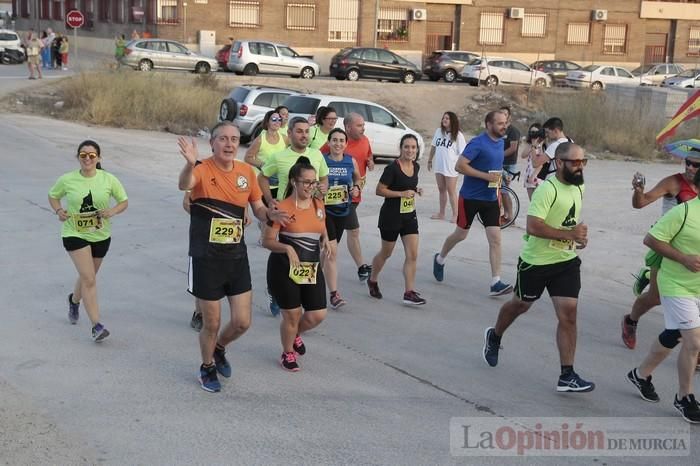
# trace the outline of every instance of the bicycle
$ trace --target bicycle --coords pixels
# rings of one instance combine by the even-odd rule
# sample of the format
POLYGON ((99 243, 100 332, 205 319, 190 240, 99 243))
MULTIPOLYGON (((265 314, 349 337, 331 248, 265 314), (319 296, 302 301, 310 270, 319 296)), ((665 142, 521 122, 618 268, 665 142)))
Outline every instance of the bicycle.
MULTIPOLYGON (((504 229, 512 225, 515 221, 519 213, 520 207, 520 203, 519 198, 513 189, 508 186, 503 185, 499 188, 497 188, 497 199, 499 204, 500 210, 499 220, 500 228, 504 229), (511 209, 511 217, 507 218, 505 214, 504 204, 502 200, 504 193, 510 201, 511 209)), ((514 173, 504 169, 503 171, 509 182, 519 180, 521 172, 514 173)), ((478 221, 483 225, 481 217, 477 214, 478 221)))

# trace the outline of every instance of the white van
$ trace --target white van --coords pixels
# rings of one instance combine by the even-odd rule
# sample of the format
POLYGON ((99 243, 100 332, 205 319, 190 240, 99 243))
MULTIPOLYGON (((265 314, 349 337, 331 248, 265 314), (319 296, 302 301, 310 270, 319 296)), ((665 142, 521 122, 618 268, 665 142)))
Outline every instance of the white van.
POLYGON ((316 94, 301 94, 288 96, 283 103, 289 110, 290 119, 295 116, 309 117, 315 115, 317 109, 321 106, 329 106, 335 109, 338 116, 337 127, 343 128, 343 120, 345 115, 352 112, 362 115, 365 120, 365 134, 370 141, 374 158, 398 158, 400 138, 407 133, 413 134, 418 138, 419 158, 424 154, 424 141, 420 134, 406 125, 393 113, 385 107, 376 103, 368 101, 344 97, 316 94))

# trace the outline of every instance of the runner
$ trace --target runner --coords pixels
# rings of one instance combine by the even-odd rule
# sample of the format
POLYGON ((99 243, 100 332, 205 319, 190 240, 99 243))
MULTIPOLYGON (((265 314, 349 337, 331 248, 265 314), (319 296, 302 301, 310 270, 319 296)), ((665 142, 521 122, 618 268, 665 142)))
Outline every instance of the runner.
MULTIPOLYGON (((250 145, 245 155, 244 160, 255 168, 256 175, 260 173, 260 170, 269 157, 275 153, 282 152, 288 146, 289 142, 287 135, 279 131, 282 124, 282 117, 272 109, 266 113, 263 119, 262 126, 263 129, 260 134, 250 145)), ((277 193, 277 178, 271 178, 269 183, 272 197, 276 197, 277 193)))
POLYGON ((444 270, 447 254, 460 242, 466 239, 475 217, 478 213, 484 225, 489 246, 489 257, 492 275, 490 290, 490 296, 499 296, 512 291, 512 285, 504 283, 500 278, 501 262, 501 244, 500 209, 496 191, 502 177, 504 137, 506 133, 507 116, 501 111, 488 112, 485 120, 486 130, 468 143, 456 165, 456 171, 465 175, 460 193, 457 224, 453 233, 444 242, 441 251, 435 254, 433 264, 433 275, 438 282, 444 281, 444 270))
MULTIPOLYGON (((674 406, 688 423, 700 423, 700 409, 693 393, 693 379, 700 346, 700 241, 700 200, 696 197, 670 209, 651 229, 644 239, 644 244, 663 258, 657 276, 658 286, 664 311, 665 330, 660 334, 641 365, 627 374, 628 380, 637 387, 642 398, 651 402, 659 402, 659 397, 652 383, 652 372, 671 352, 680 340, 681 344, 677 365, 678 371, 679 388, 674 400, 674 406)), ((700 174, 696 173, 693 183, 696 188, 700 188, 700 174)))
MULTIPOLYGON (((698 192, 697 187, 693 185, 693 180, 700 167, 700 156, 685 159, 685 172, 668 176, 664 178, 648 192, 644 193, 645 177, 639 173, 635 173, 632 182, 634 191, 632 201, 633 208, 640 209, 662 198, 662 214, 666 213, 674 206, 696 198, 698 192)), ((645 259, 645 267, 640 271, 635 282, 633 289, 637 297, 634 302, 630 314, 623 316, 621 336, 623 342, 629 349, 634 349, 636 345, 636 330, 639 319, 648 311, 661 303, 657 283, 657 275, 662 257, 653 251, 648 252, 645 259), (642 292, 648 283, 648 291, 642 292)))
POLYGON ((322 248, 327 258, 332 254, 328 241, 325 224, 324 204, 313 196, 318 186, 317 173, 307 157, 300 156, 288 173, 289 184, 285 189, 285 197, 279 204, 279 208, 285 210, 291 215, 290 222, 284 225, 277 222, 269 223, 264 232, 263 246, 271 251, 268 261, 267 274, 268 288, 282 309, 282 320, 280 326, 280 332, 283 351, 280 362, 282 367, 290 371, 299 371, 297 355, 304 355, 307 349, 300 335, 318 326, 325 318, 327 314, 325 292, 325 284, 323 272, 319 266, 322 248))
POLYGON ((199 380, 202 388, 210 392, 218 392, 221 388, 217 375, 217 370, 223 377, 231 377, 231 367, 225 355, 225 347, 244 333, 250 327, 252 302, 251 282, 246 245, 244 239, 244 216, 248 203, 252 206, 253 213, 259 220, 268 219, 284 223, 289 218, 283 211, 266 208, 261 200, 262 196, 251 165, 235 160, 240 141, 240 130, 231 122, 225 121, 218 124, 212 129, 210 143, 213 155, 195 166, 199 155, 195 141, 180 137, 177 143, 186 163, 180 174, 178 185, 181 190, 191 190, 190 229, 188 291, 197 298, 203 319, 203 327, 199 335, 200 348, 202 361, 199 380), (229 301, 230 321, 219 333, 221 316, 220 300, 225 297, 229 301))
MULTIPOLYGON (((503 170, 504 170, 502 183, 508 187, 512 178, 518 171, 517 167, 519 146, 520 142, 520 133, 518 129, 512 125, 512 114, 509 106, 503 106, 498 109, 507 115, 507 126, 506 133, 504 137, 504 153, 503 170)), ((507 222, 512 217, 512 204, 509 196, 504 196, 502 200, 504 211, 504 217, 507 222)))
POLYGON ((280 115, 282 119, 281 125, 279 130, 281 135, 287 134, 288 130, 289 110, 286 106, 282 105, 278 105, 274 110, 274 112, 280 115))
MULTIPOLYGON (((359 184, 361 191, 365 186, 367 170, 372 171, 375 165, 369 139, 364 135, 365 127, 365 120, 361 115, 351 112, 344 116, 344 127, 349 140, 345 152, 353 157, 357 163, 361 179, 359 184)), ((365 263, 360 242, 360 225, 356 210, 361 200, 361 195, 352 199, 351 209, 348 219, 346 219, 345 228, 347 232, 347 247, 357 267, 358 278, 362 282, 369 278, 371 271, 371 266, 365 263)), ((330 152, 326 143, 320 150, 325 154, 330 152)))
POLYGON ((446 205, 448 197, 452 213, 451 223, 455 223, 457 218, 457 199, 456 188, 459 175, 454 167, 466 145, 464 136, 459 127, 459 119, 455 113, 448 111, 442 116, 440 127, 435 131, 432 141, 427 170, 431 171, 433 167, 433 161, 435 157, 435 175, 439 193, 439 212, 431 216, 431 219, 443 220, 445 217, 446 205))
POLYGON ((534 159, 535 166, 541 166, 538 176, 542 181, 555 175, 556 171, 556 167, 552 162, 555 157, 555 151, 559 144, 566 142, 575 142, 565 135, 563 130, 564 126, 563 122, 559 117, 554 117, 547 120, 543 125, 545 137, 545 144, 543 144, 544 152, 535 156, 534 159))
POLYGON ((337 113, 333 107, 320 106, 317 110, 315 117, 315 123, 310 130, 310 137, 309 148, 318 149, 327 144, 330 131, 335 127, 338 119, 337 113))
POLYGON ((557 386, 557 392, 590 392, 596 387, 593 383, 583 380, 574 370, 574 363, 577 335, 576 322, 578 298, 580 290, 580 260, 577 256, 576 249, 584 248, 588 241, 586 224, 580 223, 580 217, 584 188, 583 170, 587 162, 582 148, 572 143, 564 143, 559 145, 555 154, 557 170, 556 176, 549 179, 535 191, 528 211, 526 240, 518 261, 518 273, 514 296, 501 307, 495 327, 486 328, 483 356, 489 366, 496 367, 502 336, 518 316, 526 312, 541 295, 546 288, 552 300, 558 321, 556 340, 560 355, 561 373, 557 386))
POLYGON ((370 296, 381 300, 383 296, 378 287, 378 277, 386 262, 392 254, 398 237, 401 236, 405 254, 403 269, 405 288, 403 303, 410 305, 423 305, 427 302, 415 289, 415 278, 419 239, 418 234, 418 224, 415 206, 415 195, 422 195, 422 189, 418 187, 418 175, 420 167, 416 161, 419 156, 418 141, 414 134, 405 134, 400 140, 400 156, 396 161, 386 166, 376 188, 376 194, 385 198, 379 214, 378 225, 382 239, 381 248, 373 260, 371 276, 367 281, 370 296))
POLYGON ((332 309, 337 309, 347 304, 338 291, 337 268, 337 245, 342 237, 351 207, 351 199, 360 195, 359 185, 360 177, 356 161, 344 152, 347 145, 347 136, 344 130, 335 127, 329 132, 328 139, 330 147, 330 154, 324 157, 329 168, 329 187, 325 197, 326 215, 326 227, 331 253, 328 259, 323 262, 323 268, 330 294, 330 301, 332 309))
POLYGON ((92 339, 96 342, 102 341, 111 334, 100 321, 100 311, 97 296, 96 276, 108 251, 111 240, 111 218, 123 212, 128 206, 127 195, 122 185, 115 176, 102 170, 101 165, 102 160, 100 147, 95 141, 87 140, 79 144, 77 156, 81 169, 69 172, 61 176, 50 190, 48 200, 62 225, 62 234, 63 244, 79 274, 73 290, 68 296, 68 318, 71 324, 78 324, 80 303, 83 299, 85 308, 92 325, 92 339), (61 202, 64 197, 68 206, 63 208, 61 202), (116 201, 116 205, 109 207, 112 198, 116 201))
POLYGON ((258 179, 267 205, 274 207, 283 199, 287 187, 289 170, 302 155, 308 158, 320 180, 319 189, 325 194, 327 187, 328 168, 324 158, 320 151, 308 147, 309 139, 309 123, 304 117, 294 117, 289 121, 288 136, 290 145, 282 151, 270 155, 261 169, 258 179), (278 178, 278 189, 275 197, 270 188, 270 180, 278 178))

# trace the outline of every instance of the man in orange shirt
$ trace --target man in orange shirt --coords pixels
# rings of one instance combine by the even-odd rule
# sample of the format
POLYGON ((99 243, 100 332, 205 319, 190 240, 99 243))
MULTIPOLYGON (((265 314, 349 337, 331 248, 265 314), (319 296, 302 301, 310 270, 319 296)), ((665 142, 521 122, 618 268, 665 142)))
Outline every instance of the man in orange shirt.
MULTIPOLYGON (((360 189, 364 187, 367 170, 374 171, 374 161, 369 139, 364 135, 365 127, 364 117, 356 113, 349 113, 344 118, 344 125, 348 138, 346 153, 350 155, 356 160, 361 178, 360 189)), ((347 242, 348 249, 358 268, 358 278, 362 281, 367 280, 371 273, 371 266, 365 263, 362 253, 360 238, 360 226, 356 211, 357 207, 361 201, 361 195, 352 199, 351 211, 346 220, 347 242)), ((327 142, 320 149, 324 155, 330 152, 327 142)))
POLYGON ((181 190, 191 190, 188 291, 196 297, 203 317, 203 327, 199 335, 199 339, 202 361, 199 380, 202 388, 210 392, 218 392, 221 388, 217 375, 217 370, 223 377, 231 377, 231 367, 225 356, 225 347, 246 332, 251 323, 252 303, 251 279, 246 246, 244 239, 244 218, 247 206, 251 205, 254 214, 261 222, 274 221, 285 225, 289 218, 285 212, 277 210, 268 210, 262 202, 262 193, 251 165, 235 159, 241 139, 239 129, 231 122, 225 121, 218 124, 212 129, 210 143, 213 155, 197 165, 198 153, 195 141, 182 137, 178 139, 180 152, 187 162, 180 173, 178 185, 181 190), (230 320, 219 335, 221 313, 220 300, 225 297, 229 300, 230 320))

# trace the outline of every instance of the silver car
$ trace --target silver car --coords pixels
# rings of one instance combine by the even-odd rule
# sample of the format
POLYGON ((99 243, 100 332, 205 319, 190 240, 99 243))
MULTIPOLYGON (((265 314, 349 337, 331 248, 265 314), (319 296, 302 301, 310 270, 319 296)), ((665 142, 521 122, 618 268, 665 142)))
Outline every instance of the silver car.
POLYGON ((231 48, 228 63, 228 69, 238 74, 254 75, 261 73, 281 74, 310 79, 320 74, 320 65, 308 57, 302 56, 288 46, 283 44, 259 40, 242 40, 234 42, 231 48))
POLYGON ((120 63, 138 70, 147 71, 154 69, 172 69, 193 71, 197 73, 207 73, 218 70, 218 63, 216 59, 197 54, 187 49, 184 45, 172 40, 160 39, 138 39, 129 42, 126 47, 124 56, 120 58, 120 63))

